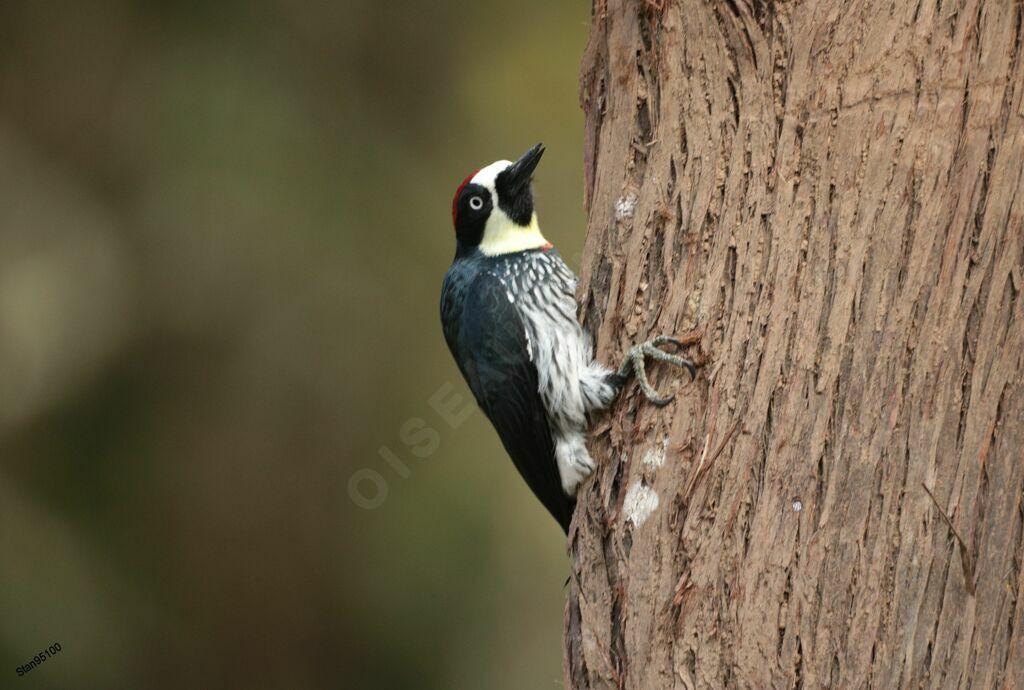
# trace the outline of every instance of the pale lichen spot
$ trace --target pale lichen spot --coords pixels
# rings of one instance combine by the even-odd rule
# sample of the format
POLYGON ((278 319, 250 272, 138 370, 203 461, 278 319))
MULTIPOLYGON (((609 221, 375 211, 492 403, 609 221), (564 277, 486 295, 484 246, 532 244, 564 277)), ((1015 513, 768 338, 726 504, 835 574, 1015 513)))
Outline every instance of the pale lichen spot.
POLYGON ((653 448, 647 450, 642 457, 642 462, 647 466, 654 469, 661 467, 664 463, 666 454, 664 448, 653 448))
POLYGON ((619 198, 615 204, 615 214, 616 220, 620 221, 628 219, 633 217, 637 201, 637 195, 631 192, 627 195, 619 198))
POLYGON ((645 485, 641 481, 637 481, 628 490, 624 499, 623 508, 627 519, 637 527, 641 526, 659 506, 659 497, 653 489, 645 485))

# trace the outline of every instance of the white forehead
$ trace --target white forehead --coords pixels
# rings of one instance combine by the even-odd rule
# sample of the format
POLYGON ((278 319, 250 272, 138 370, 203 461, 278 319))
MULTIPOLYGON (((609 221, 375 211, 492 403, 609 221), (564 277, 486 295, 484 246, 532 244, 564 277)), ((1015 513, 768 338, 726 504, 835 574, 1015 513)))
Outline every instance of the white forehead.
POLYGON ((497 175, 513 164, 507 160, 499 160, 479 170, 472 179, 471 183, 480 185, 485 187, 493 193, 495 190, 495 180, 497 175))

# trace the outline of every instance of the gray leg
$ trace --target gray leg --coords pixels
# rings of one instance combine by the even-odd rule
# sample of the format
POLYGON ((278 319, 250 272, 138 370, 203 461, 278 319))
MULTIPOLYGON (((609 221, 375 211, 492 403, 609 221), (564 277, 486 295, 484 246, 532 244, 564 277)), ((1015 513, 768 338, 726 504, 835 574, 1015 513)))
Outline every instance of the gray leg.
POLYGON ((616 382, 621 388, 628 379, 631 374, 635 376, 640 387, 646 398, 655 405, 662 406, 666 405, 674 399, 674 394, 664 398, 660 397, 651 385, 646 375, 645 357, 650 357, 655 360, 664 362, 687 369, 691 375, 691 379, 695 377, 695 365, 691 360, 665 352, 657 346, 669 344, 679 347, 683 344, 678 340, 669 336, 659 336, 646 342, 632 346, 627 352, 621 365, 614 376, 616 382))

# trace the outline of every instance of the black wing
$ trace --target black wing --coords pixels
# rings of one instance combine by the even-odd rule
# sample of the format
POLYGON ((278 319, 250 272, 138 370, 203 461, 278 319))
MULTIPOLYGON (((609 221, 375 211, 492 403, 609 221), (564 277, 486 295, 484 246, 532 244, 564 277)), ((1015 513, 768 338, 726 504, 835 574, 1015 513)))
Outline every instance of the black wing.
POLYGON ((544 406, 539 391, 537 370, 530 356, 526 333, 518 312, 507 296, 504 286, 493 274, 481 273, 467 291, 459 329, 451 346, 465 378, 479 405, 491 422, 519 472, 533 492, 567 533, 575 501, 563 491, 554 454, 554 445, 544 406))

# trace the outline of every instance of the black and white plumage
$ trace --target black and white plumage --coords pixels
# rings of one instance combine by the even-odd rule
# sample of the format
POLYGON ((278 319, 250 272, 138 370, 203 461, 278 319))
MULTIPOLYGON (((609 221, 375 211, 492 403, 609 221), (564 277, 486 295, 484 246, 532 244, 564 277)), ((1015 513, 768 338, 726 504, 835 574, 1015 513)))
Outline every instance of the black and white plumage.
POLYGON ((554 249, 531 249, 490 257, 479 255, 456 261, 445 281, 442 293, 442 318, 447 342, 476 400, 494 426, 523 479, 557 520, 567 531, 577 487, 595 468, 585 445, 586 413, 607 405, 618 393, 610 371, 592 360, 590 347, 576 319, 575 278, 554 249))
MULTIPOLYGON (((596 468, 585 444, 588 414, 611 403, 632 369, 642 374, 644 354, 692 368, 690 361, 661 352, 648 343, 632 349, 617 373, 594 361, 590 339, 579 324, 575 297, 576 277, 539 230, 529 181, 544 149, 539 144, 514 163, 502 160, 472 174, 458 188, 452 207, 457 239, 456 256, 444 280, 441 298, 441 320, 446 341, 477 402, 495 428, 505 448, 528 486, 567 532, 578 487, 596 468)), ((656 397, 644 377, 640 384, 649 398, 661 404, 668 401, 656 397)))

